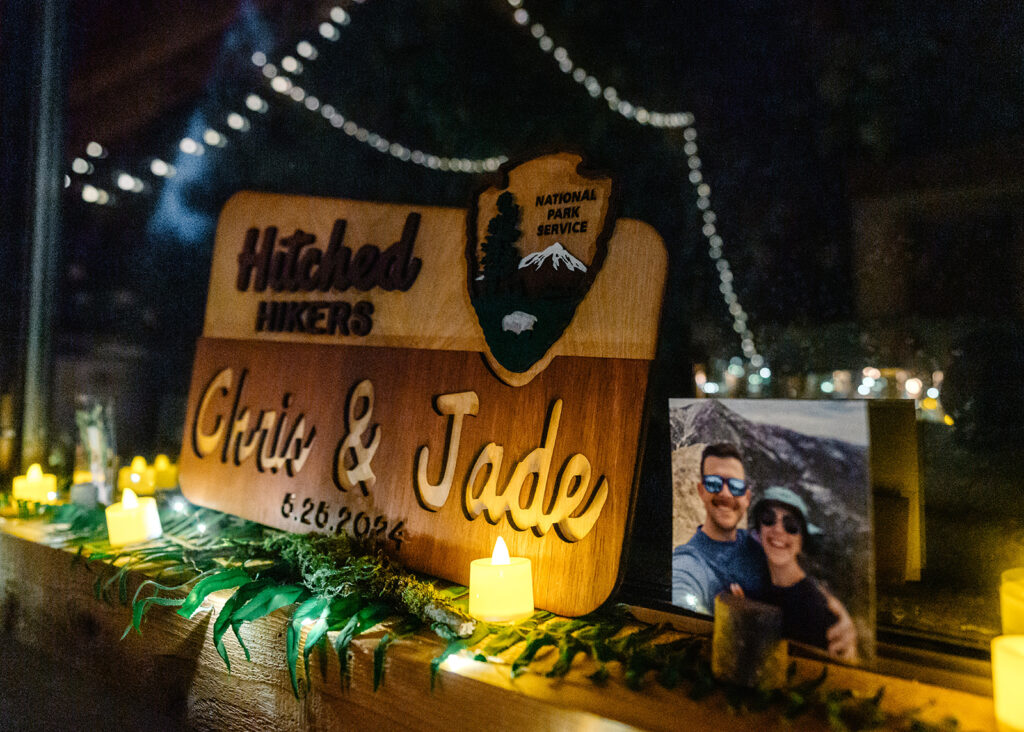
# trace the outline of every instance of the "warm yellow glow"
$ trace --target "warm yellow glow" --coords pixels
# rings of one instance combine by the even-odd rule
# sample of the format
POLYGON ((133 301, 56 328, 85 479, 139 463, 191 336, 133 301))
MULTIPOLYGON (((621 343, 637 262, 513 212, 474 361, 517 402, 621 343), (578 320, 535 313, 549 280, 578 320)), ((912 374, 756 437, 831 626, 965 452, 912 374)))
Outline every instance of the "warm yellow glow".
POLYGON ((1002 632, 1007 635, 1019 635, 1024 634, 1024 567, 1005 570, 1001 575, 1000 598, 1000 608, 1002 623, 1002 632))
POLYGON ((1024 685, 1024 635, 1002 635, 992 641, 993 692, 996 722, 1001 732, 1024 732, 1024 696, 1020 693, 1024 685))
POLYGON ((153 472, 154 482, 157 489, 173 488, 177 486, 178 482, 178 470, 177 465, 171 463, 167 455, 163 454, 157 455, 151 468, 153 472))
POLYGON ((140 497, 130 488, 125 488, 122 501, 105 508, 109 540, 112 546, 119 546, 141 542, 156 538, 163 535, 155 498, 144 496, 140 497))
POLYGON ((148 464, 143 456, 135 456, 129 466, 123 467, 118 471, 118 488, 122 490, 130 488, 138 495, 152 495, 155 491, 155 481, 156 477, 154 468, 148 464))
POLYGON ((502 537, 499 536, 496 541, 492 554, 491 561, 493 565, 510 565, 510 558, 507 546, 502 537))
POLYGON ((57 483, 55 474, 43 474, 40 464, 34 463, 29 468, 26 475, 15 477, 13 481, 13 498, 18 500, 46 504, 57 504, 57 483))
POLYGON ((506 543, 499 536, 491 558, 473 560, 471 564, 469 590, 469 613, 475 617, 490 622, 508 622, 525 618, 533 613, 532 565, 529 559, 521 557, 509 557, 506 543))
POLYGON ((943 416, 943 419, 944 423, 948 426, 953 426, 954 424, 954 420, 951 415, 947 414, 943 416))
POLYGON ((92 482, 92 473, 88 470, 74 470, 73 475, 72 484, 77 485, 92 482))
POLYGON ((931 397, 927 397, 921 401, 921 407, 926 410, 934 410, 938 408, 938 403, 936 399, 931 397))

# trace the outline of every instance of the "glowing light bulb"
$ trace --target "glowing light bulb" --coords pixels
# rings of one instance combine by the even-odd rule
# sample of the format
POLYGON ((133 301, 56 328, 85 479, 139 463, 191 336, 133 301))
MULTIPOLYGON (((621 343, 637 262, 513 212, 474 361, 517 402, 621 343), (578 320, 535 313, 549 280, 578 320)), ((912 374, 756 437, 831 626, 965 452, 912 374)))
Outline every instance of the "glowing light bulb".
POLYGON ((267 103, 262 98, 255 94, 249 94, 246 98, 246 107, 252 111, 262 113, 266 111, 268 107, 267 103))
POLYGON ((226 140, 223 135, 211 128, 207 128, 204 133, 203 139, 208 145, 216 147, 222 147, 226 144, 226 140))
POLYGON ((135 492, 130 488, 126 488, 123 493, 122 500, 122 507, 125 509, 135 509, 138 505, 138 498, 135 492))
POLYGON ((184 137, 179 144, 179 149, 184 153, 198 156, 203 154, 203 148, 198 142, 190 137, 184 137))

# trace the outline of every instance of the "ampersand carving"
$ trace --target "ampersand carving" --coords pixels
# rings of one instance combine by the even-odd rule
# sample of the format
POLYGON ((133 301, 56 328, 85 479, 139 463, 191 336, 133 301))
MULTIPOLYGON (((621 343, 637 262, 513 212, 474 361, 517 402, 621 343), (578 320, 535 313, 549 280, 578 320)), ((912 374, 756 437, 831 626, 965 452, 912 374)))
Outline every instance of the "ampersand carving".
POLYGON ((341 491, 354 490, 358 485, 365 497, 376 482, 376 477, 370 464, 379 446, 381 438, 381 429, 379 424, 374 426, 368 436, 370 440, 368 445, 364 445, 364 436, 372 417, 374 393, 372 382, 368 378, 355 386, 349 397, 347 405, 347 436, 339 443, 335 456, 334 482, 341 491), (365 401, 365 408, 360 408, 365 401))

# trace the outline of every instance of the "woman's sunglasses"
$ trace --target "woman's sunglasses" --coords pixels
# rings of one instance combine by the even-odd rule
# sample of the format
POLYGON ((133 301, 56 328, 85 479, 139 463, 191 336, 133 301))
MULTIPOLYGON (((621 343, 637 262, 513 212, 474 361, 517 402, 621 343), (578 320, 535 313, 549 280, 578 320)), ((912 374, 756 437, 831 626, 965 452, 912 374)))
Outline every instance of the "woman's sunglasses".
POLYGON ((747 485, 745 479, 735 478, 727 478, 717 475, 704 475, 702 481, 704 487, 710 494, 718 494, 727 485, 730 493, 735 497, 741 497, 747 492, 747 485))
MULTIPOLYGON (((796 535, 801 532, 801 527, 799 522, 794 516, 787 514, 781 515, 782 526, 785 532, 791 535, 796 535)), ((771 527, 775 525, 777 515, 774 510, 769 510, 761 513, 758 520, 758 525, 762 527, 771 527)))

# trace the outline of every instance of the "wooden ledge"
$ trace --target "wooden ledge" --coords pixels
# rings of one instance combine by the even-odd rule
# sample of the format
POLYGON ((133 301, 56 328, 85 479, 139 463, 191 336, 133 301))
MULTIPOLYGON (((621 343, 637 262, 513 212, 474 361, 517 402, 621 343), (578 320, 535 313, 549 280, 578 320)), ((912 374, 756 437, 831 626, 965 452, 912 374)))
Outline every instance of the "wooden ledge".
MULTIPOLYGON (((431 633, 396 641, 388 650, 384 685, 375 693, 372 684, 373 651, 384 631, 379 629, 353 641, 351 684, 342 689, 336 655, 314 652, 311 658, 311 691, 300 700, 294 699, 285 662, 285 611, 243 627, 241 632, 253 658, 248 663, 233 637, 226 641, 233 668, 229 674, 211 642, 212 619, 226 596, 213 597, 210 608, 188 621, 166 608, 153 608, 144 621, 142 634, 118 640, 130 620, 130 608, 98 601, 93 594, 94 575, 64 552, 0 531, 0 668, 5 668, 0 695, 0 728, 170 728, 238 730, 371 728, 412 729, 675 729, 760 730, 778 725, 778 714, 736 714, 719 695, 696 703, 682 690, 666 690, 652 681, 639 694, 614 681, 599 687, 586 679, 584 667, 557 681, 529 672, 513 680, 505 667, 458 658, 446 660, 434 689, 430 689, 429 663, 444 647, 431 633)), ((827 682, 869 695, 886 686, 883 707, 893 713, 924 707, 923 719, 936 722, 952 714, 966 730, 995 728, 991 698, 860 670, 832 667, 827 682)), ((800 674, 811 678, 820 672, 820 663, 800 661, 800 674)), ((792 725, 799 729, 826 729, 822 722, 801 718, 792 725)), ((136 575, 131 584, 132 593, 142 577, 136 575)))

